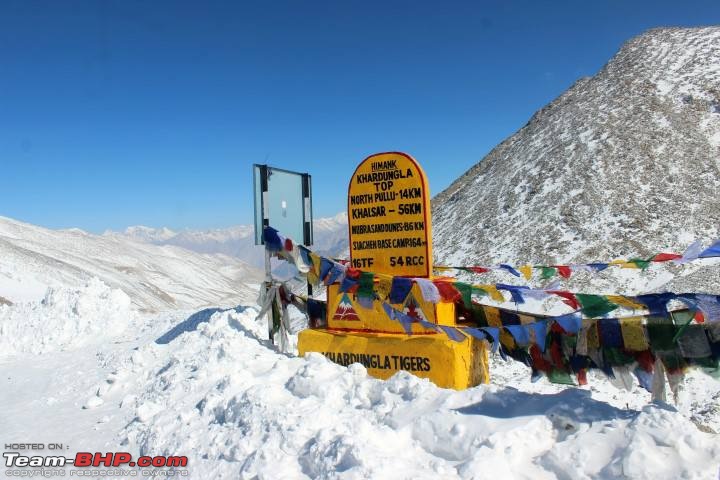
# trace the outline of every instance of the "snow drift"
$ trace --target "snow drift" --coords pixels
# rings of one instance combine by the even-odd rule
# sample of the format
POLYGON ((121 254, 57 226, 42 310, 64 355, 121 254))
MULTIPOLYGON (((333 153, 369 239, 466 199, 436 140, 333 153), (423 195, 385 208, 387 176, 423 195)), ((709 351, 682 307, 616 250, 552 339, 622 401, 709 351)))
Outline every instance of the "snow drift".
POLYGON ((0 305, 0 357, 20 353, 40 354, 55 351, 75 349, 89 343, 95 343, 104 338, 112 338, 123 332, 135 316, 131 306, 131 299, 122 290, 110 288, 98 279, 93 279, 85 286, 78 289, 64 287, 48 289, 43 300, 7 306, 0 305))
POLYGON ((135 367, 140 363, 149 374, 140 394, 129 398, 134 403, 135 419, 124 430, 121 442, 139 446, 140 453, 181 452, 189 454, 191 474, 200 478, 496 478, 500 475, 509 478, 712 478, 716 472, 720 449, 716 435, 700 432, 695 424, 669 406, 655 405, 629 408, 623 396, 607 404, 588 389, 549 390, 545 393, 527 393, 522 388, 536 389, 538 385, 514 378, 518 388, 482 386, 459 392, 438 388, 403 371, 387 381, 373 380, 359 363, 346 368, 331 363, 317 353, 298 359, 268 349, 263 323, 253 320, 258 311, 250 307, 218 312, 168 342, 148 344, 133 355, 135 367))

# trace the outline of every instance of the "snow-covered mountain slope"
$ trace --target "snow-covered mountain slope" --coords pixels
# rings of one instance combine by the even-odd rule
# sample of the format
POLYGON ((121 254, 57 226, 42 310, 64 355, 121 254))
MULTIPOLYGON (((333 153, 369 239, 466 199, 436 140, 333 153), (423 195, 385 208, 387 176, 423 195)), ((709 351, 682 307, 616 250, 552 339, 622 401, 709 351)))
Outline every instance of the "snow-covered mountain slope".
POLYGON ((536 113, 527 124, 501 144, 433 200, 434 247, 437 258, 445 264, 593 262, 633 256, 641 257, 663 251, 682 251, 694 240, 708 241, 720 237, 720 27, 703 28, 666 28, 652 30, 627 42, 602 70, 592 77, 580 79, 561 96, 536 113))
POLYGON ((42 298, 49 286, 77 288, 82 287, 96 277, 110 287, 122 289, 139 309, 160 310, 183 308, 193 308, 206 305, 233 305, 243 301, 253 301, 256 297, 256 285, 261 279, 260 272, 235 258, 218 255, 202 255, 182 248, 129 241, 115 236, 98 236, 75 230, 56 231, 0 217, 0 296, 13 303, 42 298))
MULTIPOLYGON (((223 254, 237 258, 253 266, 264 267, 264 249, 254 244, 254 227, 250 225, 240 225, 227 228, 201 231, 197 230, 185 230, 178 232, 165 228, 155 228, 140 226, 129 227, 122 233, 107 231, 103 235, 112 238, 120 238, 159 245, 172 245, 188 249, 196 252, 210 254, 223 254)), ((314 241, 313 250, 321 254, 329 256, 337 256, 346 250, 348 245, 347 224, 347 212, 342 212, 333 217, 314 219, 314 241)))

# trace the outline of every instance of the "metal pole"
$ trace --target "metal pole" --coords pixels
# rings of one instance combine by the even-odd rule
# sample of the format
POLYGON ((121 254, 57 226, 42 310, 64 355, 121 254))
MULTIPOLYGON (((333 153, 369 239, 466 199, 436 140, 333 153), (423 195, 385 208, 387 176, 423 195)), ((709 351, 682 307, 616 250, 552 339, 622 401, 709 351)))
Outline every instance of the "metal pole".
MULTIPOLYGON (((272 288, 271 263, 271 258, 269 249, 265 248, 265 290, 267 296, 272 288)), ((268 323, 268 337, 271 343, 274 344, 273 327, 273 309, 272 307, 267 311, 268 323)), ((270 301, 274 302, 274 298, 270 301)))

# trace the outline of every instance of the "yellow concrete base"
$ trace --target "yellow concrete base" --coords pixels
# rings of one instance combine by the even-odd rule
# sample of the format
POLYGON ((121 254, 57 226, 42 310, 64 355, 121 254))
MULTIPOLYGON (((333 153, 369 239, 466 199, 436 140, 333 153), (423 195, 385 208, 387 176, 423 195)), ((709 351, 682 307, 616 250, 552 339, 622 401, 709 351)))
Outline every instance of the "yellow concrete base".
POLYGON ((298 347, 300 355, 310 352, 319 352, 336 363, 343 365, 361 362, 367 369, 369 374, 377 378, 386 379, 402 369, 419 377, 427 378, 440 387, 458 389, 465 389, 483 383, 489 383, 489 375, 487 343, 473 338, 468 338, 462 342, 456 342, 440 334, 413 335, 382 333, 335 331, 324 329, 307 329, 299 333, 298 347))

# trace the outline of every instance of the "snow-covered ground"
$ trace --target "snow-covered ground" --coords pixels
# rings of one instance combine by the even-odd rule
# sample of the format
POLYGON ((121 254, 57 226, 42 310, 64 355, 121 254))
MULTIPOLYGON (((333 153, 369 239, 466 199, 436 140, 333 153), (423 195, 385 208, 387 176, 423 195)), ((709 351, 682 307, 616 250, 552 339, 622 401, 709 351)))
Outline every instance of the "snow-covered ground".
POLYGON ((50 301, 0 307, 0 325, 10 320, 16 341, 0 348, 0 443, 62 442, 70 455, 78 451, 127 451, 137 455, 188 455, 190 478, 573 478, 716 478, 720 464, 720 440, 714 432, 720 430, 719 383, 701 374, 691 374, 676 406, 647 404, 650 395, 636 388, 629 392, 616 388, 601 377, 591 378, 589 387, 568 388, 530 380, 525 366, 493 359, 493 384, 459 392, 437 388, 429 382, 403 372, 386 381, 372 379, 361 365, 341 367, 314 353, 305 358, 280 353, 267 342, 265 321, 256 321, 257 309, 251 305, 149 315, 132 312, 121 319, 109 317, 108 304, 121 309, 127 304, 121 293, 94 282, 80 290, 49 293, 50 301), (77 331, 49 350, 44 335, 21 335, 19 319, 26 315, 32 328, 43 330, 33 319, 44 317, 49 330, 77 331), (103 322, 116 328, 86 329, 88 323, 103 322))

